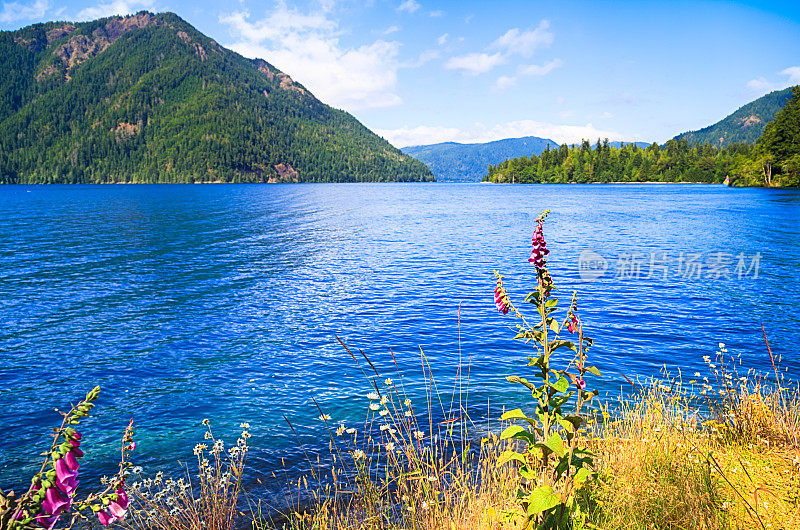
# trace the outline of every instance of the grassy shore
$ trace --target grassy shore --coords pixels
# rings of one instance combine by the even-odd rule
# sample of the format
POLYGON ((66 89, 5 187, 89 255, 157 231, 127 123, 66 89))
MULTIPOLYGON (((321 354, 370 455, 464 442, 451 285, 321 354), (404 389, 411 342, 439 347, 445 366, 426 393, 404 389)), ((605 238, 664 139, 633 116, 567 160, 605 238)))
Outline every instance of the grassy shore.
MULTIPOLYGON (((716 385, 699 378, 684 385, 680 379, 653 380, 635 385, 635 391, 611 407, 600 408, 580 434, 595 456, 596 479, 586 483, 577 494, 582 513, 564 527, 615 529, 702 529, 796 528, 800 523, 800 490, 799 457, 795 440, 800 411, 796 394, 781 387, 762 384, 756 379, 727 384, 724 374, 716 385)), ((369 438, 362 440, 363 454, 356 449, 331 455, 338 465, 325 485, 309 488, 307 480, 296 483, 316 500, 312 506, 289 513, 288 526, 299 529, 418 528, 449 530, 455 528, 522 528, 524 523, 516 497, 521 480, 513 463, 497 466, 498 460, 511 443, 494 435, 483 438, 478 449, 466 454, 455 429, 427 445, 409 442, 386 453, 386 442, 369 438), (355 473, 345 477, 348 464, 355 473)), ((269 527, 268 521, 260 521, 259 528, 269 527)), ((408 438, 402 433, 394 439, 408 438)), ((402 430, 403 422, 394 425, 402 430)))

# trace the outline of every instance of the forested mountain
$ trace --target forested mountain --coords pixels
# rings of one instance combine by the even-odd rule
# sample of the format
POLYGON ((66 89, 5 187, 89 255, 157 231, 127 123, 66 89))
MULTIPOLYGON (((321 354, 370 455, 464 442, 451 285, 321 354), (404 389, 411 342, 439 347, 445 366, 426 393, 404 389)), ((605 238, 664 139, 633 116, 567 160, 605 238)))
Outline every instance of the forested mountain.
POLYGON ((50 22, 0 34, 0 183, 163 182, 221 181, 226 182, 416 181, 434 179, 428 169, 367 129, 348 113, 326 106, 298 83, 263 60, 250 60, 220 46, 173 13, 157 14, 143 12, 127 17, 112 17, 80 24, 50 22))
POLYGON ((777 112, 784 106, 791 96, 791 87, 786 89, 772 92, 743 106, 717 123, 696 131, 685 132, 675 137, 676 140, 685 139, 691 144, 709 144, 720 147, 724 147, 734 143, 754 143, 762 134, 768 122, 772 120, 777 112))
POLYGON ((791 89, 791 98, 766 127, 763 134, 755 144, 737 143, 722 148, 709 144, 692 145, 685 138, 671 139, 662 147, 655 143, 643 149, 631 143, 616 149, 606 141, 592 146, 585 140, 580 147, 563 145, 556 149, 547 148, 541 155, 511 159, 491 167, 484 180, 492 182, 537 183, 634 182, 694 182, 721 183, 728 177, 732 186, 800 186, 800 85, 791 89))
POLYGON ((464 144, 452 142, 406 147, 402 148, 403 152, 426 164, 440 182, 478 182, 484 176, 489 165, 498 163, 509 158, 540 153, 547 147, 558 147, 552 140, 535 137, 519 138, 507 139, 485 143, 464 144))
MULTIPOLYGON (((552 140, 536 137, 505 139, 486 143, 462 144, 453 142, 405 147, 401 151, 426 164, 432 171, 439 182, 478 182, 486 173, 487 167, 510 158, 534 155, 540 155, 546 148, 557 148, 558 144, 552 140)), ((611 142, 612 146, 619 147, 622 142, 611 142)), ((645 147, 647 143, 637 142, 637 145, 645 147)))

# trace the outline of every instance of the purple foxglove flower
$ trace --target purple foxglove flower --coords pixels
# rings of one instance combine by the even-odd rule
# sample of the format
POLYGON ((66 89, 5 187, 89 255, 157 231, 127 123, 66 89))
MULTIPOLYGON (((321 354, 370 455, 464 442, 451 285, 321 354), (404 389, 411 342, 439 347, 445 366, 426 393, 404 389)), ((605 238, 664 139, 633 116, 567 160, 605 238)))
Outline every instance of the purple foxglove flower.
POLYGON ((47 530, 52 530, 56 523, 59 517, 58 515, 49 517, 44 515, 38 515, 36 518, 38 524, 47 530))
POLYGON ((45 491, 45 498, 42 504, 42 510, 52 516, 58 516, 63 510, 68 509, 71 503, 70 499, 63 496, 57 488, 50 487, 45 491))
POLYGON ((495 303, 497 310, 504 314, 507 314, 509 309, 505 299, 505 293, 502 289, 500 285, 498 284, 495 289, 495 303))
POLYGON ((111 501, 107 507, 107 511, 110 512, 113 517, 119 520, 123 519, 125 516, 129 502, 128 496, 122 488, 116 490, 117 497, 118 497, 116 501, 111 501))
POLYGON ((79 475, 77 470, 74 471, 70 469, 63 458, 57 460, 55 464, 56 476, 55 484, 61 491, 71 497, 78 485, 77 477, 79 475))
POLYGON ((98 511, 97 516, 99 521, 104 527, 108 527, 110 524, 116 520, 115 518, 104 511, 98 511))
POLYGON ((543 235, 542 226, 542 219, 537 220, 537 225, 534 231, 532 239, 532 250, 528 261, 533 264, 539 269, 545 268, 546 265, 545 258, 549 253, 549 251, 546 247, 546 242, 543 235))
POLYGON ((569 324, 567 326, 570 333, 575 333, 578 329, 578 322, 577 318, 573 313, 571 316, 571 321, 567 323, 569 324))
POLYGON ((80 466, 79 462, 77 461, 76 456, 82 456, 82 451, 80 455, 76 455, 74 451, 81 451, 78 449, 74 449, 66 453, 63 457, 62 457, 65 461, 70 470, 77 472, 80 466))

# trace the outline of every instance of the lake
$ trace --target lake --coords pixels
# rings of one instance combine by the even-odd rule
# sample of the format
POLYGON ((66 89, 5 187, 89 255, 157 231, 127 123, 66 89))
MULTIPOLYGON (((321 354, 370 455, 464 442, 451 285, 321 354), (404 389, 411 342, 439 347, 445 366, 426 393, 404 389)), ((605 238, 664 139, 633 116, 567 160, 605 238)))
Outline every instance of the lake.
POLYGON ((327 453, 327 436, 311 397, 338 423, 364 421, 369 383, 335 336, 368 355, 382 375, 403 382, 414 401, 425 397, 419 351, 424 351, 443 394, 451 393, 458 364, 469 365, 471 397, 479 430, 494 427, 503 405, 522 404, 526 395, 504 381, 505 375, 522 374, 530 347, 513 340, 515 320, 494 310, 492 270, 502 271, 510 294, 518 303, 535 284, 535 270, 527 261, 534 219, 545 209, 553 211, 543 229, 550 249, 550 269, 564 305, 576 289, 586 333, 596 340, 590 355, 604 375, 591 383, 612 399, 630 378, 658 376, 664 366, 671 374, 705 372, 702 355, 713 356, 720 341, 748 368, 771 370, 761 330, 762 323, 791 380, 800 377, 800 359, 796 358, 800 268, 800 189, 734 189, 716 185, 637 185, 321 184, 317 185, 5 186, 0 189, 0 426, 0 488, 25 485, 47 443, 47 431, 60 420, 53 407, 67 407, 97 383, 103 388, 94 419, 83 426, 86 474, 114 473, 117 440, 130 417, 136 421, 138 446, 134 461, 153 473, 192 459, 191 448, 202 439, 204 417, 230 445, 245 420, 252 425, 252 477, 262 477, 266 497, 280 485, 266 476, 284 464, 295 474, 303 471, 300 444, 312 455, 327 453), (300 441, 289 430, 281 414, 292 420, 300 441))

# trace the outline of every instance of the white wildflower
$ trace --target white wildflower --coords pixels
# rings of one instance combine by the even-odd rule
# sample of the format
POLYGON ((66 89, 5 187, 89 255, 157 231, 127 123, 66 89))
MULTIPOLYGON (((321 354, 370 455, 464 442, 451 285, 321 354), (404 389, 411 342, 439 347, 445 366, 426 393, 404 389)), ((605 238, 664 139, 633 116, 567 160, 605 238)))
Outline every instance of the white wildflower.
POLYGON ((369 405, 369 409, 375 411, 379 410, 380 409, 380 405, 377 403, 372 403, 369 405))
POLYGON ((380 399, 380 397, 377 393, 373 392, 371 392, 367 394, 367 398, 371 400, 376 400, 380 399))
POLYGON ((243 429, 248 429, 251 427, 249 423, 245 422, 243 423, 241 423, 239 427, 243 429))
POLYGON ((348 434, 354 434, 356 433, 356 429, 354 428, 348 428, 344 431, 348 434))
POLYGON ((726 347, 725 343, 720 342, 718 345, 720 349, 724 349, 726 347))
POLYGON ((410 410, 406 410, 408 411, 404 411, 406 412, 404 413, 406 417, 410 417, 412 416, 412 412, 410 410))
POLYGON ((414 431, 413 432, 413 436, 414 435, 416 439, 421 440, 425 437, 425 433, 422 431, 416 430, 414 431))
POLYGON ((318 418, 323 421, 331 420, 331 416, 327 414, 321 414, 318 418))
POLYGON ((393 380, 391 378, 387 378, 385 381, 385 383, 387 386, 391 386, 393 384, 393 380))
POLYGON ((336 432, 337 436, 342 436, 345 431, 345 426, 343 425, 339 425, 336 432))
POLYGON ((388 400, 387 396, 383 396, 382 398, 381 396, 380 403, 381 405, 385 405, 387 404, 389 400, 388 400))
POLYGON ((353 457, 358 460, 366 457, 366 455, 363 450, 359 449, 358 449, 353 452, 353 457))
POLYGON ((385 447, 387 448, 385 449, 389 452, 393 451, 395 447, 395 444, 392 442, 388 442, 385 447))
POLYGON ((389 414, 389 410, 385 409, 384 409, 379 412, 380 416, 383 417, 389 414))

